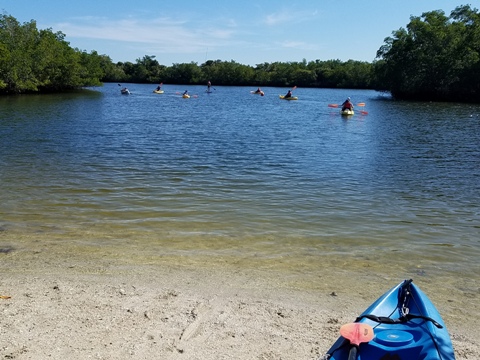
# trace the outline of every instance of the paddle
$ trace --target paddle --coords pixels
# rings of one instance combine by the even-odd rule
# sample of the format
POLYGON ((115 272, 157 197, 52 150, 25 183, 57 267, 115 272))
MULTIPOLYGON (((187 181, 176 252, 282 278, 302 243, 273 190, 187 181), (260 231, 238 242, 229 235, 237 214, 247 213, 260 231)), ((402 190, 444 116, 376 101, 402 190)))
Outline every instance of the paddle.
POLYGON ((343 325, 340 329, 340 334, 346 339, 350 341, 351 346, 349 354, 348 360, 356 360, 360 344, 371 341, 373 339, 374 335, 373 329, 370 325, 362 323, 352 323, 343 325))
MULTIPOLYGON (((328 104, 328 107, 337 108, 341 106, 342 105, 336 104, 328 104)), ((361 107, 365 106, 365 103, 358 103, 357 106, 361 107)))
MULTIPOLYGON (((363 110, 362 110, 359 112, 363 115, 368 115, 368 112, 363 110)), ((358 103, 357 106, 360 107, 364 107, 365 105, 365 103, 358 103)))
MULTIPOLYGON (((336 104, 328 104, 328 107, 334 108, 338 108, 342 105, 336 104)), ((368 112, 363 110, 360 110, 360 113, 363 115, 368 115, 368 112)), ((361 107, 365 106, 365 103, 358 103, 357 106, 361 107)))

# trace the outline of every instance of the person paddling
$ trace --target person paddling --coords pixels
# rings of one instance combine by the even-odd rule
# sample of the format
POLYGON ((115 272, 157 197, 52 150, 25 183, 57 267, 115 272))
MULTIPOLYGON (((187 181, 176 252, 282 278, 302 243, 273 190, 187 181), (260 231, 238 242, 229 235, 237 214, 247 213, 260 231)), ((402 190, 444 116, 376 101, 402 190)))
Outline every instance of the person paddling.
POLYGON ((284 98, 288 98, 292 97, 292 91, 290 90, 289 89, 287 93, 284 97, 284 98))
POLYGON ((342 111, 349 109, 347 110, 353 110, 353 103, 352 105, 351 100, 349 96, 342 104, 342 111))
POLYGON ((207 87, 207 92, 210 92, 211 84, 210 80, 209 82, 208 80, 207 87))

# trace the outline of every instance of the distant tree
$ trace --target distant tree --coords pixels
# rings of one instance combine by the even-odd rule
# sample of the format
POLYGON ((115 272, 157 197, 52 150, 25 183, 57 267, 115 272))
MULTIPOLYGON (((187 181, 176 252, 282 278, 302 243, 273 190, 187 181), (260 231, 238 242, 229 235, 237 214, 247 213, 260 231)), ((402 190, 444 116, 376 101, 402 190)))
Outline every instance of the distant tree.
POLYGON ((184 84, 198 84, 203 77, 200 68, 196 62, 192 62, 188 63, 178 64, 173 64, 166 73, 167 74, 166 78, 169 83, 184 84))
POLYGON ((105 55, 100 55, 100 65, 102 69, 103 73, 103 77, 101 79, 102 82, 124 82, 126 77, 122 67, 117 64, 114 64, 109 56, 105 55))
POLYGON ((36 91, 40 81, 33 76, 34 73, 35 61, 39 57, 35 52, 35 46, 38 40, 38 32, 34 21, 27 23, 22 26, 14 17, 6 15, 0 15, 0 43, 2 51, 0 57, 0 75, 3 85, 3 90, 7 92, 36 91))
POLYGON ((377 57, 380 61, 375 64, 376 83, 388 90, 397 98, 447 101, 452 100, 480 102, 480 16, 477 9, 472 9, 468 6, 460 6, 453 11, 448 18, 443 11, 435 11, 423 13, 420 17, 411 17, 406 29, 401 28, 385 39, 385 44, 377 51, 377 57))
POLYGON ((103 71, 100 64, 100 58, 96 52, 88 53, 70 47, 69 43, 65 41, 65 35, 61 32, 54 33, 51 29, 38 30, 35 21, 20 24, 14 17, 4 14, 0 18, 0 93, 46 92, 72 89, 84 86, 90 86, 101 85, 100 80, 103 76, 103 71))

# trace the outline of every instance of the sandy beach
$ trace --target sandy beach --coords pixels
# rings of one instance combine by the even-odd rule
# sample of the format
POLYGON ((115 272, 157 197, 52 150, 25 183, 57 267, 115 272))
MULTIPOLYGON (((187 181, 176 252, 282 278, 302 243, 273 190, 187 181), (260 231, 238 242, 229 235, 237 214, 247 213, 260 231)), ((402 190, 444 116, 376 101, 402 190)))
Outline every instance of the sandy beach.
MULTIPOLYGON (((103 260, 101 252, 80 260, 73 254, 60 257, 53 252, 38 249, 20 251, 4 247, 1 253, 0 304, 0 359, 256 359, 260 360, 289 359, 321 359, 336 338, 341 325, 353 321, 360 312, 381 294, 370 294, 366 283, 362 294, 355 296, 356 287, 347 289, 333 282, 334 276, 326 274, 324 279, 320 278, 315 286, 295 286, 295 281, 287 280, 288 274, 277 269, 241 269, 230 264, 213 263, 195 264, 177 258, 177 266, 171 261, 143 266, 121 265, 121 261, 103 260)), ((473 317, 457 318, 450 316, 445 318, 459 360, 479 359, 478 312, 473 317)), ((397 280, 384 281, 392 287, 397 280)))

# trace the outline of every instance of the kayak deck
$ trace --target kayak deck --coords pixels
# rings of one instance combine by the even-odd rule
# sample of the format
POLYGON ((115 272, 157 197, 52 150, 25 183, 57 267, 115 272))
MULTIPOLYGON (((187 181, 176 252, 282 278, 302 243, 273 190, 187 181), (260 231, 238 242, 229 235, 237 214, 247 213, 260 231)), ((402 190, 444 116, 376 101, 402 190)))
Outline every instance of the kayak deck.
POLYGON ((340 114, 344 116, 349 116, 354 115, 354 110, 344 109, 346 110, 340 110, 340 114))
MULTIPOLYGON (((455 356, 449 334, 438 311, 427 296, 410 280, 406 280, 385 293, 360 315, 355 322, 364 323, 373 327, 374 333, 374 339, 359 345, 357 360, 368 359, 378 359, 395 355, 400 359, 454 360, 455 356)), ((349 355, 350 347, 349 341, 340 336, 327 353, 330 360, 347 360, 349 355)))
POLYGON ((280 100, 281 99, 288 100, 298 100, 298 97, 294 96, 290 97, 285 97, 285 95, 279 95, 280 100))

